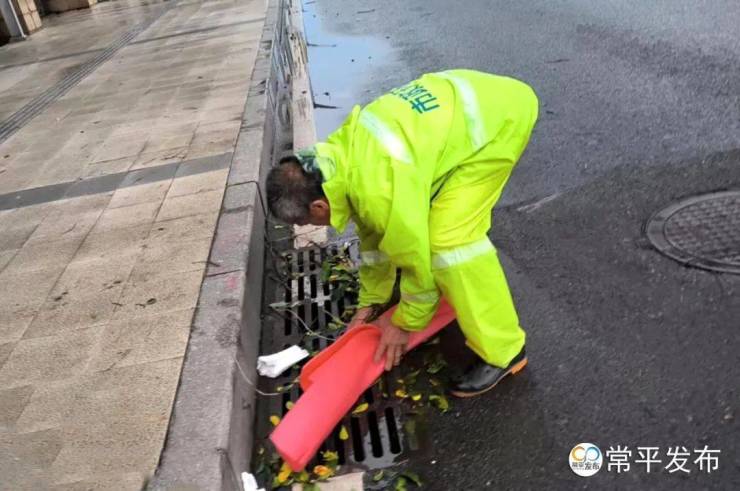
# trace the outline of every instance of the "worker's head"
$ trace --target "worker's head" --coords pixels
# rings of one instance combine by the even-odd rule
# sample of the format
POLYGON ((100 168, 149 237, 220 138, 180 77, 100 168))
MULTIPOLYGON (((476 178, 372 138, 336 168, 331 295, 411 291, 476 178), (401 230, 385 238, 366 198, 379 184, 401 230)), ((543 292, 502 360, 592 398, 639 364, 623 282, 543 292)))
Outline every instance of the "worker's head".
POLYGON ((323 226, 330 225, 330 207, 322 188, 322 175, 318 166, 304 163, 297 157, 292 155, 281 159, 278 165, 270 170, 266 181, 268 205, 272 213, 281 220, 287 223, 301 225, 316 225, 323 226))

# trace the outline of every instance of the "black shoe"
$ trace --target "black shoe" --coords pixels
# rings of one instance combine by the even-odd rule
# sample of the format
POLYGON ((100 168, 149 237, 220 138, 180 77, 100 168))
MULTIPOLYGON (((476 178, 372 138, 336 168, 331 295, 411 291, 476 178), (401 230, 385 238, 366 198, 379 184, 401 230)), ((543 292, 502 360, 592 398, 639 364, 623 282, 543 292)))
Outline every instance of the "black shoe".
POLYGON ((471 397, 479 395, 491 390, 500 381, 508 375, 515 374, 524 368, 528 361, 526 355, 525 350, 523 347, 520 352, 509 364, 506 368, 502 368, 491 365, 480 359, 468 368, 465 372, 451 387, 450 392, 453 396, 460 397, 471 397))

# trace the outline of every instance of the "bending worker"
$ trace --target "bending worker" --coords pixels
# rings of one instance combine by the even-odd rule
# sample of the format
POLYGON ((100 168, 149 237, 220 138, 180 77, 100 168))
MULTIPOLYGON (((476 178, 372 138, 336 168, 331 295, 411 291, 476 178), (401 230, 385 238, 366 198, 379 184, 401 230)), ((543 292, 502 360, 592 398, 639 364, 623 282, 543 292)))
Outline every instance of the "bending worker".
POLYGON ((491 225, 491 211, 528 141, 537 118, 538 100, 530 87, 515 79, 467 70, 453 70, 425 75, 384 95, 363 108, 356 106, 340 128, 310 149, 282 159, 267 178, 268 203, 273 214, 285 222, 302 225, 331 225, 341 233, 351 218, 356 224, 361 253, 359 307, 350 325, 364 321, 374 305, 389 302, 399 269, 401 300, 390 321, 374 320, 382 334, 375 361, 386 355, 386 370, 399 363, 411 331, 423 329, 433 316, 442 295, 454 309, 468 345, 480 358, 454 383, 450 393, 462 397, 478 395, 494 387, 504 377, 526 366, 525 339, 497 254, 487 235, 491 225))

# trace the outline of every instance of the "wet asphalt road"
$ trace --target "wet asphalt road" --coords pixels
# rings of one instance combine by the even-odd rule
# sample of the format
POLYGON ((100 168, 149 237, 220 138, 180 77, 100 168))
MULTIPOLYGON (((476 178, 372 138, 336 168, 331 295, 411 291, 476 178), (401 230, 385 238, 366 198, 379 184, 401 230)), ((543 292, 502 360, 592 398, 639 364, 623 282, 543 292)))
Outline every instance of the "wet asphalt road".
POLYGON ((484 1, 448 2, 434 0, 397 2, 322 0, 306 4, 307 40, 336 46, 311 47, 312 78, 317 102, 340 108, 317 110, 319 134, 325 134, 355 102, 362 103, 425 72, 461 66, 509 75, 528 81, 541 97, 541 117, 529 149, 512 177, 496 212, 492 236, 501 253, 528 337, 529 368, 484 397, 455 403, 451 412, 428 420, 433 439, 427 455, 408 464, 423 476, 426 489, 740 489, 739 421, 740 395, 740 276, 715 274, 683 266, 654 252, 641 230, 650 214, 680 198, 714 190, 740 189, 740 4, 733 2, 484 1), (592 442, 603 449, 628 445, 637 459, 637 446, 659 446, 661 463, 648 474, 641 463, 622 474, 603 470, 591 478, 579 478, 568 469, 567 454, 578 442, 592 442), (678 446, 720 449, 719 469, 708 475, 689 462, 690 475, 660 470, 668 463, 667 448, 678 446), (535 207, 521 208, 545 198, 552 198, 535 207))

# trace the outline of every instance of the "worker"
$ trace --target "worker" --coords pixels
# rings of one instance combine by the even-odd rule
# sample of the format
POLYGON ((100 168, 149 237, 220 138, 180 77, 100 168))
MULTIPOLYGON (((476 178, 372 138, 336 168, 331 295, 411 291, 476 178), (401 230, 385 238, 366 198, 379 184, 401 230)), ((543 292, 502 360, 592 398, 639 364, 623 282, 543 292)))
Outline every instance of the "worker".
POLYGON ((373 321, 383 332, 375 357, 376 363, 384 358, 387 371, 399 363, 407 345, 410 331, 422 330, 433 316, 442 296, 453 306, 467 345, 478 357, 453 383, 450 392, 457 397, 471 397, 492 389, 501 379, 526 366, 525 339, 497 254, 487 234, 491 226, 491 211, 528 142, 538 115, 538 98, 529 86, 515 79, 469 70, 451 70, 425 75, 382 96, 362 108, 356 105, 341 126, 324 141, 282 159, 268 174, 267 191, 270 210, 278 218, 290 224, 331 226, 341 233, 352 219, 360 239, 359 304, 350 326, 366 321, 373 306, 389 302, 399 270, 401 299, 391 319, 380 318, 373 321))

